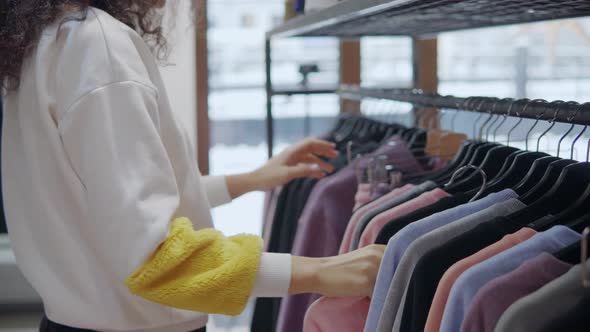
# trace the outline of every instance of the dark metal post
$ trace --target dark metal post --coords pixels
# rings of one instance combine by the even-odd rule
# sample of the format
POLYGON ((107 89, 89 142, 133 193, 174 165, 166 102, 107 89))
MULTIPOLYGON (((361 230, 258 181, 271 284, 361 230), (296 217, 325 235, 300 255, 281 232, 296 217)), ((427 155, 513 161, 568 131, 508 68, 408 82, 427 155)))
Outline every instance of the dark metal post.
POLYGON ((196 21, 195 28, 195 49, 196 55, 195 59, 196 79, 196 118, 197 157, 199 169, 203 175, 209 174, 209 156, 211 140, 210 133, 209 104, 208 105, 209 91, 208 32, 207 7, 208 1, 195 1, 195 17, 196 21))
POLYGON ((266 136, 268 151, 268 157, 271 158, 273 154, 274 140, 274 123, 272 111, 272 95, 271 68, 271 41, 269 37, 265 41, 265 60, 266 82, 265 86, 266 92, 266 136))

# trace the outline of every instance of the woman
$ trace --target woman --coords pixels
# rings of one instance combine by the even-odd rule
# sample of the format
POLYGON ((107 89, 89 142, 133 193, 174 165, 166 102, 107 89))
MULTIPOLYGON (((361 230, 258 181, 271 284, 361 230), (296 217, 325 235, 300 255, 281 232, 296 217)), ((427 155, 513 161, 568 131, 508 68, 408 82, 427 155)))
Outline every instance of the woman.
POLYGON ((205 326, 208 313, 239 314, 250 296, 280 297, 289 294, 312 292, 335 296, 369 296, 383 252, 383 247, 373 246, 343 256, 327 258, 308 258, 277 254, 261 253, 261 238, 245 235, 226 237, 212 228, 210 208, 225 203, 249 191, 266 190, 303 176, 321 177, 333 169, 319 157, 336 157, 333 144, 318 140, 307 140, 288 149, 254 172, 226 177, 200 177, 190 142, 175 120, 152 50, 160 55, 165 46, 158 11, 166 2, 161 0, 9 0, 0 3, 0 78, 5 96, 2 178, 8 228, 19 268, 42 297, 47 317, 41 325, 44 331, 70 331, 78 329, 109 331, 191 331, 205 326))

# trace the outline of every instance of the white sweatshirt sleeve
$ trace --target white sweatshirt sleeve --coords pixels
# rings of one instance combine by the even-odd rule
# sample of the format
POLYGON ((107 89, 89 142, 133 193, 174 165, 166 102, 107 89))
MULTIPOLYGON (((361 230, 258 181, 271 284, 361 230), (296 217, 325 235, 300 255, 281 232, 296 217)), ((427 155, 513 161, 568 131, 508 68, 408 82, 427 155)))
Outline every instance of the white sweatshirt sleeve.
POLYGON ((211 207, 215 207, 230 203, 232 199, 229 193, 225 176, 202 176, 202 183, 205 189, 211 207))
POLYGON ((288 295, 291 280, 292 270, 292 257, 290 254, 270 253, 262 253, 257 271, 256 280, 251 296, 256 297, 282 297, 288 295))

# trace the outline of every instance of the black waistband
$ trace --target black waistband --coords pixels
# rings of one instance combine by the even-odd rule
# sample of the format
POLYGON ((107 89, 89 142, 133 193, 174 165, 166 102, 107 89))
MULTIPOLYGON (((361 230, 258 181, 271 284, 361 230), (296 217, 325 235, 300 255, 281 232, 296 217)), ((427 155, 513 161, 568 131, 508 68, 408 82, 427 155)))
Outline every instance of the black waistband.
MULTIPOLYGON (((40 325, 39 332, 96 332, 96 331, 85 329, 71 327, 63 325, 50 321, 47 317, 43 317, 40 325)), ((206 332, 206 327, 202 328, 191 332, 206 332)))

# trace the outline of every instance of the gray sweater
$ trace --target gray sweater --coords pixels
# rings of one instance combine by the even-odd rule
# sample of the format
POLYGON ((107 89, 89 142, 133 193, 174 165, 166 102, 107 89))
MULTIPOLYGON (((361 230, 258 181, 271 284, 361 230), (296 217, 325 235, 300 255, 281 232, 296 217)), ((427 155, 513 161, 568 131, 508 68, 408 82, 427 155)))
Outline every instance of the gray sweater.
MULTIPOLYGON (((513 303, 502 315, 495 328, 494 332, 516 332, 541 331, 553 321, 564 315, 575 307, 579 301, 590 296, 590 288, 584 288, 581 281, 582 265, 578 264, 561 277, 552 281, 537 291, 513 303)), ((590 271, 590 260, 584 264, 586 269, 590 271)))
POLYGON ((439 228, 428 233, 415 240, 408 248, 402 258, 390 285, 378 327, 379 332, 399 331, 406 294, 406 290, 410 281, 415 266, 420 258, 430 250, 445 243, 447 241, 474 228, 480 224, 496 217, 508 215, 521 209, 526 206, 517 199, 512 199, 499 203, 439 228))
POLYGON ((363 216, 360 220, 354 231, 353 237, 351 242, 350 251, 353 251, 357 249, 359 244, 362 233, 373 218, 382 213, 417 197, 425 192, 436 188, 436 184, 431 181, 427 181, 419 185, 418 185, 404 193, 391 199, 391 200, 373 209, 363 216))

